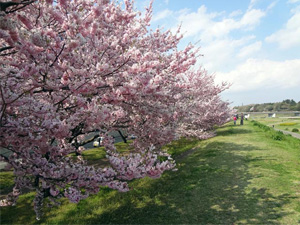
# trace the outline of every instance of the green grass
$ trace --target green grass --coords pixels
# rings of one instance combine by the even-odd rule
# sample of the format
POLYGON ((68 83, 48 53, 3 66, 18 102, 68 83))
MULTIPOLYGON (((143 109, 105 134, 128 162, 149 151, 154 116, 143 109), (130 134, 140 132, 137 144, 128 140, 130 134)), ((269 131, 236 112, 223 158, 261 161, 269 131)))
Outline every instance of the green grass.
POLYGON ((182 154, 186 153, 194 148, 199 144, 199 140, 191 138, 181 138, 181 139, 174 141, 170 144, 166 145, 163 149, 165 150, 175 158, 181 156, 182 156, 182 154))
POLYGON ((274 125, 276 129, 277 128, 281 130, 286 130, 292 132, 293 129, 296 128, 299 130, 300 130, 300 118, 291 118, 293 119, 285 118, 281 118, 279 117, 275 118, 271 118, 265 117, 267 118, 255 118, 255 120, 266 125, 270 125, 268 126, 274 125))
POLYGON ((7 171, 3 172, 0 172, 0 196, 8 194, 12 189, 14 185, 14 176, 12 171, 7 171))
POLYGON ((84 200, 77 204, 72 204, 64 200, 62 206, 51 209, 45 209, 45 215, 41 221, 36 222, 32 206, 33 194, 29 193, 20 197, 18 206, 1 208, 1 224, 279 224, 300 224, 300 141, 287 135, 284 140, 275 140, 271 138, 273 130, 265 130, 246 120, 244 126, 238 126, 226 125, 218 130, 218 136, 204 141, 182 139, 167 147, 177 159, 178 172, 167 172, 159 179, 151 179, 147 178, 130 182, 131 192, 121 193, 103 187, 99 193, 84 200))
MULTIPOLYGON (((82 152, 82 155, 85 160, 87 160, 88 164, 88 165, 92 165, 97 167, 101 167, 109 165, 108 161, 106 157, 106 153, 104 149, 104 147, 98 147, 96 148, 90 149, 82 152)), ((131 145, 132 141, 127 142, 129 143, 117 143, 115 144, 116 148, 117 151, 122 154, 127 154, 133 149, 131 145)), ((75 160, 76 160, 76 156, 75 153, 73 153, 69 155, 75 160)))
POLYGON ((276 126, 275 124, 275 128, 279 128, 278 129, 291 131, 295 128, 300 130, 300 120, 299 123, 293 126, 276 126))

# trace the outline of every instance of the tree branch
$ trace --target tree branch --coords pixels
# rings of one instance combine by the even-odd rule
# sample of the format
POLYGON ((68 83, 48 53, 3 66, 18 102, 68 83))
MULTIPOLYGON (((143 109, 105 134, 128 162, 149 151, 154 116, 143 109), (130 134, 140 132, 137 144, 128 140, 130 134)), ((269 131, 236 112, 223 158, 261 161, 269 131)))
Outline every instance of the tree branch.
POLYGON ((5 56, 17 53, 17 51, 13 51, 8 53, 2 54, 0 56, 5 56))
POLYGON ((57 54, 56 57, 54 61, 53 62, 49 67, 52 67, 54 64, 58 59, 58 58, 61 54, 65 46, 65 43, 64 43, 59 53, 58 52, 58 56, 57 54))
POLYGON ((1 11, 6 11, 7 8, 13 6, 19 5, 21 3, 13 2, 0 2, 0 7, 1 11))
POLYGON ((30 89, 26 91, 25 91, 16 98, 10 102, 6 104, 11 104, 16 101, 20 98, 25 94, 33 90, 34 89, 36 88, 34 87, 30 89))
POLYGON ((8 14, 8 13, 12 13, 25 7, 31 4, 37 0, 30 0, 32 1, 26 0, 25 0, 21 2, 16 2, 12 1, 8 2, 0 2, 0 7, 1 11, 3 11, 8 14), (16 8, 13 9, 9 11, 5 11, 10 7, 13 7, 11 6, 16 6, 16 7, 16 8), (17 6, 21 6, 19 7, 17 7, 17 6))
POLYGON ((5 101, 3 93, 2 86, 0 86, 0 90, 2 101, 3 108, 2 106, 1 111, 0 122, 0 126, 2 126, 2 120, 4 115, 5 109, 6 111, 6 106, 7 106, 5 101))
MULTIPOLYGON (((61 100, 58 102, 53 105, 55 106, 63 103, 64 99, 65 100, 73 94, 74 93, 71 93, 69 94, 61 100)), ((90 81, 87 81, 77 87, 75 90, 77 91, 79 89, 89 82, 90 81)))
POLYGON ((11 46, 7 46, 2 48, 1 47, 0 52, 8 50, 14 48, 11 46))
POLYGON ((128 63, 130 59, 130 56, 127 60, 114 70, 113 71, 102 76, 102 77, 106 77, 112 75, 113 74, 125 65, 127 64, 125 63, 128 63))

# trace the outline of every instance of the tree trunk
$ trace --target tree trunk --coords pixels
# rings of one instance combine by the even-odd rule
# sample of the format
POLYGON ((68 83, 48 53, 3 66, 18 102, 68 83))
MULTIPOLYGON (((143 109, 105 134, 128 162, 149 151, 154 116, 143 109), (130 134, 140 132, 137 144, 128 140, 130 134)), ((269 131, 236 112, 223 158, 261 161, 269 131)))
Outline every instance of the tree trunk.
POLYGON ((125 144, 126 142, 127 144, 127 139, 126 138, 119 129, 118 131, 121 137, 125 144))

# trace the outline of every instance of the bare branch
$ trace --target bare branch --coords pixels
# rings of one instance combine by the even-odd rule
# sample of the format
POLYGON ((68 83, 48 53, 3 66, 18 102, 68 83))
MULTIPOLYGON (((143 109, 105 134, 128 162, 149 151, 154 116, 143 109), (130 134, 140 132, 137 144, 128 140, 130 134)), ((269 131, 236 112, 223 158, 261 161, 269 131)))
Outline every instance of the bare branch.
POLYGON ((6 105, 7 107, 4 97, 2 88, 0 85, 1 99, 2 97, 3 106, 1 110, 0 123, 0 127, 2 125, 2 121, 4 114, 4 113, 6 109, 6 105))
POLYGON ((30 0, 32 1, 26 0, 19 2, 9 1, 11 2, 0 2, 0 7, 1 11, 3 11, 8 14, 8 13, 12 13, 17 11, 31 4, 37 0, 30 0), (14 8, 8 11, 6 10, 10 7, 14 7, 14 8), (19 6, 21 7, 18 7, 19 6))
POLYGON ((64 108, 66 110, 70 110, 74 108, 78 107, 78 105, 73 105, 75 106, 72 106, 64 108))
POLYGON ((38 21, 39 19, 41 14, 41 10, 39 6, 38 12, 39 10, 39 13, 36 19, 35 27, 36 25, 37 27, 38 21))
POLYGON ((19 5, 21 3, 13 2, 0 2, 0 7, 1 11, 6 11, 7 8, 13 6, 19 5))
POLYGON ((25 91, 16 98, 10 102, 6 104, 11 104, 16 101, 20 98, 25 94, 32 91, 32 90, 36 88, 34 87, 30 89, 26 91, 25 91))
MULTIPOLYGON (((73 94, 74 93, 72 93, 68 94, 68 95, 58 102, 54 104, 54 106, 57 105, 62 104, 64 100, 65 100, 73 94)), ((75 89, 76 90, 80 89, 82 87, 90 81, 87 81, 85 82, 75 89)))
POLYGON ((130 56, 126 61, 119 66, 111 72, 104 75, 101 77, 106 77, 112 75, 113 74, 128 63, 130 59, 130 56))
POLYGON ((13 51, 8 53, 2 54, 0 56, 4 56, 11 55, 17 53, 17 51, 13 51))
POLYGON ((0 52, 8 50, 14 48, 11 46, 7 46, 2 48, 1 47, 0 52))
POLYGON ((59 53, 58 52, 58 56, 57 54, 56 57, 52 64, 50 66, 51 68, 54 64, 58 59, 58 58, 61 54, 65 46, 65 43, 64 43, 59 53))

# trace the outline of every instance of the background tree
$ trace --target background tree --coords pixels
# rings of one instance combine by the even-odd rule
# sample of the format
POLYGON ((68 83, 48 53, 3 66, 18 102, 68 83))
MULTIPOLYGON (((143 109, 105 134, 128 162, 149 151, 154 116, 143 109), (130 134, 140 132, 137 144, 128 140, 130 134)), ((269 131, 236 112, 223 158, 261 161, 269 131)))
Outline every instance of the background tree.
POLYGON ((272 111, 273 109, 273 104, 268 103, 265 108, 265 111, 272 111))
POLYGON ((300 100, 295 107, 295 111, 296 110, 300 111, 300 100))
POLYGON ((164 171, 174 169, 176 164, 169 154, 160 151, 160 147, 182 135, 202 138, 211 136, 213 126, 227 122, 229 113, 228 104, 220 100, 218 94, 226 88, 226 84, 217 87, 213 82, 213 77, 208 76, 204 70, 192 71, 192 67, 196 61, 198 51, 191 44, 181 51, 176 48, 182 35, 158 29, 154 31, 147 30, 151 19, 151 4, 143 17, 135 11, 132 1, 124 0, 124 6, 105 0, 80 0, 72 1, 60 0, 54 4, 52 0, 28 1, 1 2, 0 27, 1 48, 0 71, 0 148, 10 149, 11 155, 6 155, 0 150, 1 158, 15 171, 15 186, 13 192, 0 204, 5 205, 14 204, 24 188, 35 190, 34 208, 39 219, 44 199, 49 198, 55 205, 60 197, 67 197, 74 203, 98 191, 102 185, 121 191, 129 191, 127 180, 145 177, 158 178, 164 171), (94 140, 101 135, 105 137, 103 143, 111 166, 104 168, 96 168, 86 165, 81 156, 85 144, 94 140), (124 129, 139 136, 133 143, 134 151, 127 156, 119 155, 108 132, 124 129), (76 153, 78 160, 70 159, 70 153, 76 153), (160 154, 165 156, 166 160, 161 161, 160 154), (88 134, 93 134, 92 138, 86 139, 88 134))
POLYGON ((247 108, 255 107, 253 108, 256 111, 254 112, 272 111, 299 111, 299 107, 296 106, 300 103, 296 103, 293 99, 286 99, 281 102, 271 103, 255 104, 254 106, 253 104, 242 106, 235 107, 236 110, 237 108, 239 112, 248 112, 247 108))

